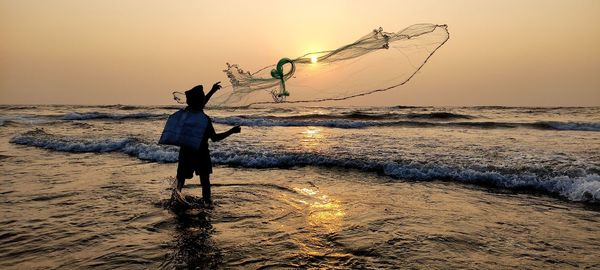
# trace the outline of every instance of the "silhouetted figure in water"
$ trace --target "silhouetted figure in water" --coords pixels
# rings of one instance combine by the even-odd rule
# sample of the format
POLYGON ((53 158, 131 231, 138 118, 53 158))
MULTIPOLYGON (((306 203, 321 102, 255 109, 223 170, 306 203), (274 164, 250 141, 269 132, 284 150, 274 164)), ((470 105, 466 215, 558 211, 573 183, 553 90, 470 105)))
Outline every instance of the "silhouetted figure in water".
MULTIPOLYGON (((204 135, 201 143, 199 149, 195 149, 184 147, 180 148, 177 172, 177 190, 180 191, 183 187, 186 179, 192 178, 194 172, 199 176, 202 189, 202 196, 205 203, 210 205, 212 203, 211 198, 210 175, 212 172, 212 163, 208 146, 208 138, 214 142, 222 140, 235 133, 239 133, 241 129, 238 125, 225 132, 221 133, 216 133, 213 127, 211 119, 207 116, 208 121, 204 135)), ((220 82, 216 82, 213 86, 210 92, 205 96, 202 85, 199 85, 185 92, 186 98, 186 103, 189 105, 184 109, 187 111, 198 111, 203 112, 205 105, 213 94, 221 88, 220 82)))

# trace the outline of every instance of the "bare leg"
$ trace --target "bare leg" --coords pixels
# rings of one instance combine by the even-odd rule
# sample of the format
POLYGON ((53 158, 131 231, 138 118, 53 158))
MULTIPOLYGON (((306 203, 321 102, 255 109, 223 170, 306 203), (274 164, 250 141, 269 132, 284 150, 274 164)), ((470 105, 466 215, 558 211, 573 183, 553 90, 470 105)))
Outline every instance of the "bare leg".
POLYGON ((173 203, 177 203, 176 204, 172 206, 186 205, 190 205, 189 204, 183 197, 180 193, 183 187, 185 182, 185 178, 176 178, 175 186, 172 195, 171 199, 173 203))
POLYGON ((177 191, 181 192, 182 189, 184 185, 185 181, 185 179, 183 178, 177 178, 176 182, 177 180, 176 187, 177 191))
POLYGON ((204 202, 208 204, 212 204, 211 195, 210 176, 210 174, 204 174, 204 173, 200 175, 200 182, 202 186, 202 195, 204 202))

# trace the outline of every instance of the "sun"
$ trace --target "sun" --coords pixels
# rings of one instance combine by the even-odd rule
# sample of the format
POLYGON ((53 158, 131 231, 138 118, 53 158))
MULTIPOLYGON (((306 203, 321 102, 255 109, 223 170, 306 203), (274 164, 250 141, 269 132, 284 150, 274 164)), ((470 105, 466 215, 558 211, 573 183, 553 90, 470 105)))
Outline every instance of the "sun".
POLYGON ((317 56, 314 55, 310 57, 311 63, 317 63, 318 59, 317 56))

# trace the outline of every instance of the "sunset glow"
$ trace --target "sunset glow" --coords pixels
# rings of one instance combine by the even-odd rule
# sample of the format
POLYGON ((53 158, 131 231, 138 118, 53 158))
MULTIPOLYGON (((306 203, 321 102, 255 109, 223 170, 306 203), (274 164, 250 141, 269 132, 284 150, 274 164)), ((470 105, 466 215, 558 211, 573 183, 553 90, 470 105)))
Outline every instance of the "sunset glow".
MULTIPOLYGON (((58 1, 0 1, 0 99, 2 103, 73 104, 170 104, 172 91, 185 90, 199 83, 207 84, 218 81, 229 82, 223 71, 227 62, 238 64, 249 71, 255 71, 285 57, 294 58, 313 51, 334 49, 349 43, 381 26, 386 31, 395 32, 415 23, 447 24, 451 37, 413 80, 401 90, 348 100, 345 104, 379 106, 401 104, 424 105, 484 105, 581 106, 600 105, 600 77, 596 75, 600 65, 600 31, 589 31, 600 24, 600 1, 504 1, 486 2, 466 0, 445 2, 433 1, 393 1, 378 3, 377 16, 366 15, 365 11, 374 9, 371 2, 315 1, 299 5, 290 1, 275 1, 191 2, 184 5, 173 5, 160 1, 58 1)), ((395 67, 391 62, 377 67, 386 70, 395 67)), ((311 63, 321 63, 316 55, 310 57, 311 63)))
POLYGON ((197 1, 131 0, 0 0, 0 151, 2 219, 0 269, 391 269, 599 269, 600 233, 600 0, 471 0, 293 1, 261 0, 197 1))

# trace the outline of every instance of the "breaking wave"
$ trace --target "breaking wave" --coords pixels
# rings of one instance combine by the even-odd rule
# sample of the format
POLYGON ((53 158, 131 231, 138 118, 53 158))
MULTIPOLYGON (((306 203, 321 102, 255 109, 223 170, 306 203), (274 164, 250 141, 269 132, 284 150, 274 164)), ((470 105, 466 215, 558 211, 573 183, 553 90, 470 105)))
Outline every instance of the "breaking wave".
POLYGON ((46 118, 41 118, 30 116, 22 115, 18 115, 16 116, 0 116, 0 126, 13 126, 23 124, 30 125, 49 124, 55 122, 51 120, 46 118))
POLYGON ((91 152, 95 153, 120 152, 145 160, 163 162, 173 162, 177 161, 178 155, 178 148, 171 146, 164 146, 153 144, 145 143, 136 138, 108 138, 96 139, 82 138, 62 137, 46 133, 42 129, 37 129, 13 137, 10 142, 14 144, 33 146, 50 150, 65 152, 80 153, 91 152))
POLYGON ((26 110, 37 109, 38 106, 32 105, 0 105, 0 110, 12 110, 10 111, 19 110, 26 110))
MULTIPOLYGON (((377 160, 336 157, 313 153, 277 152, 262 149, 254 150, 219 147, 211 152, 214 163, 219 164, 255 168, 281 168, 299 166, 317 166, 347 168, 379 173, 398 179, 409 179, 418 181, 439 180, 445 180, 486 185, 514 190, 529 190, 556 195, 569 200, 593 203, 600 203, 600 175, 593 173, 580 176, 574 176, 551 174, 543 175, 533 172, 509 171, 487 170, 476 167, 467 167, 448 164, 430 163, 422 163, 407 161, 383 161, 377 160)), ((76 153, 87 152, 99 153, 120 152, 144 160, 159 162, 176 162, 178 157, 178 147, 157 145, 134 138, 106 138, 98 139, 63 137, 49 134, 41 130, 34 130, 12 137, 10 143, 37 147, 55 151, 72 152, 76 153)))
POLYGON ((529 128, 547 130, 562 130, 585 131, 600 131, 600 123, 570 122, 549 122, 545 121, 528 123, 510 122, 477 121, 457 122, 442 122, 420 121, 407 120, 387 121, 367 121, 344 119, 318 119, 312 118, 308 119, 283 117, 253 117, 235 116, 233 117, 216 117, 212 118, 213 122, 221 124, 231 125, 252 126, 318 126, 338 128, 356 128, 379 127, 457 127, 480 128, 529 128))
POLYGON ((93 112, 88 112, 82 113, 73 112, 66 114, 59 119, 66 120, 81 120, 104 119, 114 120, 135 119, 145 119, 164 118, 168 116, 168 114, 144 113, 117 114, 113 113, 93 112))
MULTIPOLYGON (((447 127, 480 128, 488 129, 497 128, 527 128, 545 130, 600 131, 600 122, 550 121, 524 122, 476 121, 456 121, 460 119, 464 120, 477 118, 473 116, 443 112, 401 114, 389 113, 367 113, 355 111, 344 114, 311 114, 287 116, 242 116, 212 117, 213 122, 218 124, 248 126, 267 127, 280 126, 284 127, 299 126, 317 126, 348 129, 376 127, 419 127, 424 128, 447 127)), ((19 115, 0 117, 0 126, 7 126, 13 124, 43 124, 54 123, 58 121, 112 120, 165 120, 170 114, 162 113, 150 113, 144 112, 132 113, 72 112, 63 115, 45 116, 19 115)))
POLYGON ((459 114, 447 112, 433 112, 429 113, 410 113, 406 115, 407 118, 418 119, 443 119, 447 120, 456 119, 470 119, 475 118, 475 117, 468 115, 459 114))
POLYGON ((571 122, 567 122, 547 121, 543 121, 533 124, 543 129, 566 130, 570 130, 591 131, 600 131, 600 123, 593 123, 571 122))
POLYGON ((263 116, 261 117, 276 119, 304 119, 308 120, 315 119, 338 119, 361 120, 382 120, 405 119, 414 119, 437 120, 469 119, 477 118, 473 116, 446 112, 415 113, 406 113, 384 112, 371 112, 358 110, 336 114, 307 114, 287 116, 263 116))

